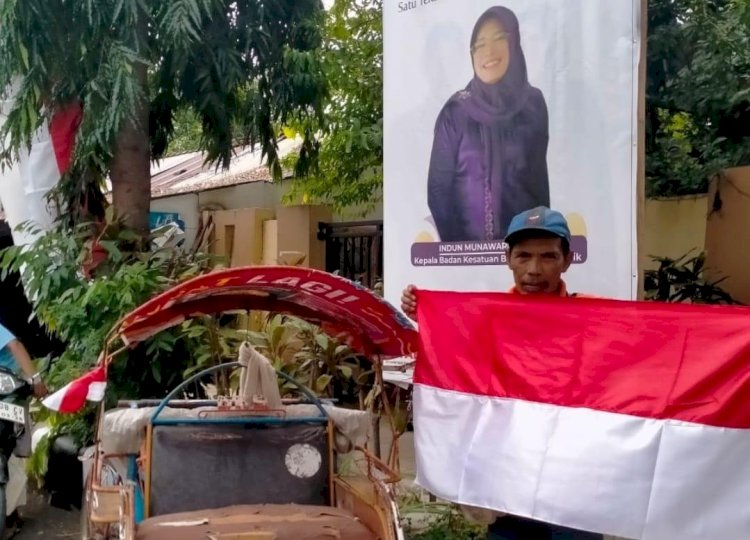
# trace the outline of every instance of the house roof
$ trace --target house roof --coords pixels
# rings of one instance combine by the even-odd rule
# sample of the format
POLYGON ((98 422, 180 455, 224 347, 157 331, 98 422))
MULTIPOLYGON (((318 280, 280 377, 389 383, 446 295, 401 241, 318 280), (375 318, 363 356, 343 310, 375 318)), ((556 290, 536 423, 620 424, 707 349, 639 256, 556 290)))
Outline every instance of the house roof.
MULTIPOLYGON (((265 158, 261 159, 261 148, 244 147, 236 149, 228 169, 224 169, 204 163, 204 153, 194 152, 166 158, 152 164, 151 173, 151 184, 152 198, 161 198, 180 194, 193 193, 213 189, 255 182, 269 182, 273 180, 265 158)), ((279 141, 278 148, 279 156, 283 158, 298 148, 300 142, 291 138, 279 141)))

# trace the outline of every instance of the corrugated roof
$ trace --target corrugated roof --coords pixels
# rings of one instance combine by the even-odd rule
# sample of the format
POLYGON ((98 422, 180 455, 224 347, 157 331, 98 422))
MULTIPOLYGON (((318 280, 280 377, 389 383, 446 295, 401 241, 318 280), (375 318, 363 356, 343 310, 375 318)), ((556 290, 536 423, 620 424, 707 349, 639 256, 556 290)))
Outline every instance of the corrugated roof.
MULTIPOLYGON (((204 154, 200 152, 192 152, 166 158, 151 164, 151 194, 154 199, 254 182, 272 182, 272 175, 267 165, 267 159, 261 159, 261 150, 258 146, 254 150, 249 147, 238 147, 227 170, 204 164, 204 154)), ((279 157, 283 158, 299 148, 301 141, 297 139, 281 139, 278 144, 279 157)), ((111 180, 106 178, 107 199, 111 201, 111 180)), ((290 176, 290 171, 283 170, 284 177, 290 176)))
MULTIPOLYGON (((272 182, 272 177, 265 158, 261 160, 261 149, 246 147, 237 149, 227 170, 204 164, 204 154, 196 152, 165 159, 152 165, 152 198, 160 198, 180 194, 190 193, 248 183, 263 181, 272 182)), ((300 141, 285 139, 279 142, 279 155, 283 158, 298 148, 300 141)))

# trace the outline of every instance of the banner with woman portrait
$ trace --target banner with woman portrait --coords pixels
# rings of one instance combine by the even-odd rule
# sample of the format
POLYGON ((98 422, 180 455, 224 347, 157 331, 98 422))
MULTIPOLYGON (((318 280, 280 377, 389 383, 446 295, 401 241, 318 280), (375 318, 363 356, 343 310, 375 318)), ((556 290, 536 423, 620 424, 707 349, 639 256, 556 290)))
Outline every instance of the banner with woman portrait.
POLYGON ((637 289, 637 118, 638 114, 641 0, 384 0, 384 135, 385 139, 384 228, 386 298, 396 304, 404 285, 446 290, 506 290, 513 284, 503 240, 512 216, 542 205, 559 211, 567 218, 572 234, 573 263, 565 276, 568 290, 616 298, 635 298, 637 289))

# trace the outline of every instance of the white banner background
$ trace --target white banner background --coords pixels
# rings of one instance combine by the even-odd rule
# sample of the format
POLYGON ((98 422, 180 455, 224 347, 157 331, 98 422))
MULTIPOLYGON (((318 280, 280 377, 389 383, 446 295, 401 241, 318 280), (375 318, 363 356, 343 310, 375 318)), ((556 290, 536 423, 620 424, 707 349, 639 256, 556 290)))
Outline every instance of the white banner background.
POLYGON ((466 86, 473 76, 469 50, 472 28, 484 10, 500 4, 512 10, 519 19, 522 48, 525 56, 530 84, 542 90, 549 113, 549 145, 547 153, 551 206, 568 216, 573 233, 587 236, 587 259, 581 264, 574 264, 565 276, 570 291, 627 299, 637 296, 636 165, 640 0, 418 0, 404 1, 384 0, 384 87, 385 178, 384 185, 385 283, 387 299, 398 306, 401 291, 409 282, 423 288, 450 290, 505 290, 513 284, 508 266, 413 266, 411 248, 416 239, 439 240, 427 202, 427 177, 436 118, 449 97, 466 86))

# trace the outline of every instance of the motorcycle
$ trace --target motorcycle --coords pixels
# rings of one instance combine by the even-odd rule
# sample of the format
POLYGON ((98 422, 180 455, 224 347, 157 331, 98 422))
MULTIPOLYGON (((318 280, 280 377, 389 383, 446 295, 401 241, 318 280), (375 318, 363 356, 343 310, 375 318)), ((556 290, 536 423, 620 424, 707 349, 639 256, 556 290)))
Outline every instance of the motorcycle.
POLYGON ((27 457, 29 453, 31 423, 27 405, 30 398, 33 394, 33 387, 31 383, 9 370, 0 367, 0 530, 0 538, 4 538, 6 531, 7 495, 6 490, 10 478, 9 474, 8 463, 13 454, 19 457, 27 457))

